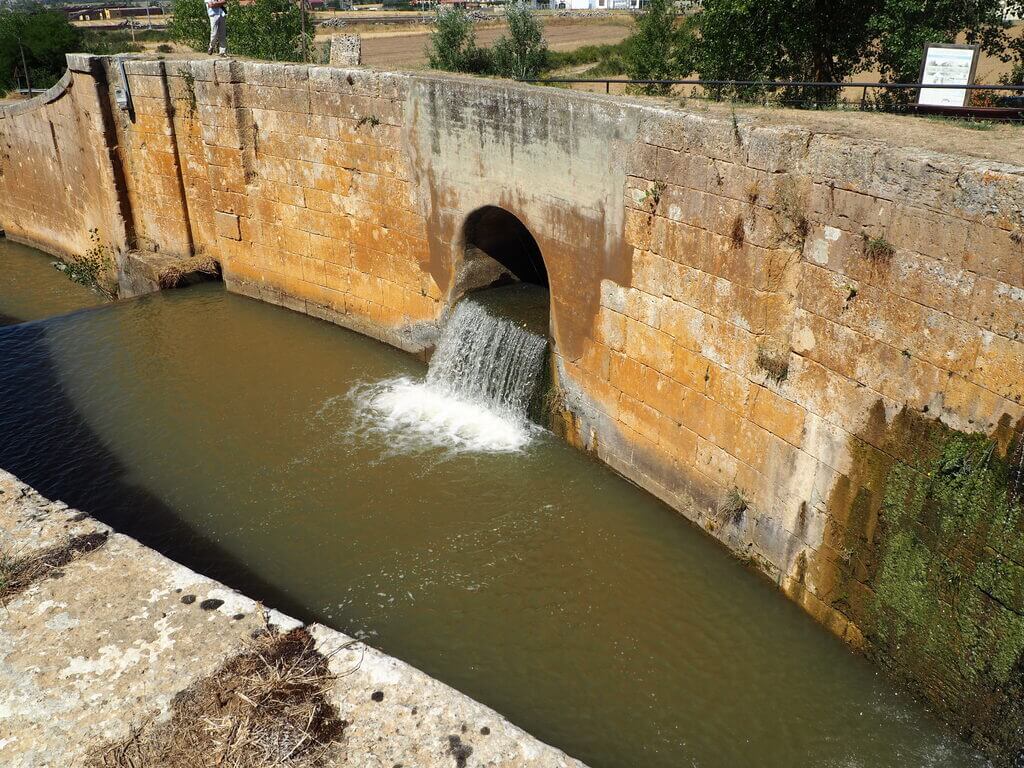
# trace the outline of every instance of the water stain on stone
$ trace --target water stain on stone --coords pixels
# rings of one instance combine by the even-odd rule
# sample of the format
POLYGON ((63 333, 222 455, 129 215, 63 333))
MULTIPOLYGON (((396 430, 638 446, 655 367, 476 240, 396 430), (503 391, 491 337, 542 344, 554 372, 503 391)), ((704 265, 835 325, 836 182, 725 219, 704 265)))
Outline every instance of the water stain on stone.
POLYGON ((1005 417, 990 436, 960 432, 920 412, 905 409, 887 422, 883 403, 878 402, 860 434, 850 440, 851 470, 836 480, 828 501, 828 519, 821 546, 799 569, 786 591, 819 619, 936 707, 953 726, 988 754, 1008 754, 1020 745, 1007 742, 1011 733, 1024 732, 1024 502, 1013 492, 1016 455, 1024 422, 1013 425, 1005 417))

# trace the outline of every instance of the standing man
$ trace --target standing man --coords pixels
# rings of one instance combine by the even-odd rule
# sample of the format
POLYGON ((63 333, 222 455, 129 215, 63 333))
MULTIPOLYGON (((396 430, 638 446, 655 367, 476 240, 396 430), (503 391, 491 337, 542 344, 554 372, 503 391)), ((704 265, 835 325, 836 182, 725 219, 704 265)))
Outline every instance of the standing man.
POLYGON ((210 43, 208 49, 208 54, 213 55, 216 49, 221 56, 226 56, 226 0, 205 0, 211 27, 210 43))

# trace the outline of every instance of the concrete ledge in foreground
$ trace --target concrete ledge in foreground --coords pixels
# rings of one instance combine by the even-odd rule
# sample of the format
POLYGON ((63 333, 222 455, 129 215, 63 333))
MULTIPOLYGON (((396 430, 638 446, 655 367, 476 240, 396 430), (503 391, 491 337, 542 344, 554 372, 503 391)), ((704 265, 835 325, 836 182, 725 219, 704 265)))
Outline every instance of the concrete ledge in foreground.
MULTIPOLYGON (((53 568, 5 599, 0 611, 0 764, 9 768, 86 765, 99 747, 125 739, 133 728, 169 720, 176 695, 216 671, 251 646, 252 637, 269 626, 283 633, 301 624, 188 569, 62 503, 48 500, 0 469, 0 553, 22 559, 53 551, 71 540, 92 541, 92 548, 53 568)), ((585 768, 583 764, 530 736, 495 712, 406 664, 326 627, 313 624, 307 631, 335 675, 325 696, 347 723, 341 740, 330 749, 324 765, 521 768, 585 768)))

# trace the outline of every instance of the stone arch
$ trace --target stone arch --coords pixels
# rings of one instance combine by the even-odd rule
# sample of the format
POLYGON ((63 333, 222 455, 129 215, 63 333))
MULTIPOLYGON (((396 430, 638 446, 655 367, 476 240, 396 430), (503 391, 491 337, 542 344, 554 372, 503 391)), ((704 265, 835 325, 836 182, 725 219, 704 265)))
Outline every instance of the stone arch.
POLYGON ((499 206, 487 205, 474 210, 465 218, 460 239, 461 253, 455 277, 454 293, 456 297, 474 290, 514 282, 530 283, 547 288, 549 283, 547 268, 537 241, 525 224, 514 214, 499 206))

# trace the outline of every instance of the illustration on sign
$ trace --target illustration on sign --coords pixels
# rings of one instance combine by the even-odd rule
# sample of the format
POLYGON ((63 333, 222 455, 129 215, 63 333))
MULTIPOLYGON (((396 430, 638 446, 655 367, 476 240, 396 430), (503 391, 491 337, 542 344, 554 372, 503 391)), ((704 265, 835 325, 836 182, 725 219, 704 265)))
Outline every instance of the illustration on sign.
MULTIPOLYGON (((924 84, 947 85, 970 85, 973 81, 978 50, 977 46, 945 45, 930 44, 926 47, 920 82, 924 84)), ((967 102, 967 90, 954 88, 921 88, 918 103, 922 105, 934 106, 963 107, 967 102)))

